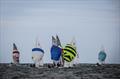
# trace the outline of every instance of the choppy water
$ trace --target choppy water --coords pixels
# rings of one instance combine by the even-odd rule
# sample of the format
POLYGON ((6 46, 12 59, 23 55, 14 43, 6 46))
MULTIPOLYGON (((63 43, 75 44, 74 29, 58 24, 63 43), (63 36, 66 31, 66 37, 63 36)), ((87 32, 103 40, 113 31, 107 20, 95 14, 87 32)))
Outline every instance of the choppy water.
POLYGON ((6 64, 0 64, 0 79, 120 79, 120 64, 118 65, 112 64, 108 64, 100 66, 98 66, 94 64, 81 64, 74 66, 76 67, 70 68, 47 68, 46 64, 45 67, 41 68, 36 68, 32 67, 31 68, 29 64, 19 65, 18 66, 6 64))

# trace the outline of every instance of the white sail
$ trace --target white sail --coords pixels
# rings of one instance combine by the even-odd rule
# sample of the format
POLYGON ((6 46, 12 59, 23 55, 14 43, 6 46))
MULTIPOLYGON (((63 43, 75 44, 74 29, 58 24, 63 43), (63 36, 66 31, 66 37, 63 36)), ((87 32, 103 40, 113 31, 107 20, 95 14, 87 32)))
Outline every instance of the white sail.
POLYGON ((52 45, 58 46, 57 45, 57 41, 55 37, 53 35, 52 38, 52 45))
POLYGON ((73 61, 74 64, 79 64, 80 60, 79 58, 79 54, 77 50, 76 40, 74 36, 71 42, 71 43, 75 48, 76 49, 77 55, 73 61))
POLYGON ((57 46, 62 47, 61 44, 60 40, 57 34, 56 36, 57 46))
POLYGON ((32 49, 32 53, 33 51, 32 55, 32 59, 34 62, 36 67, 44 66, 43 65, 43 61, 44 51, 41 46, 38 38, 36 39, 35 48, 32 49))

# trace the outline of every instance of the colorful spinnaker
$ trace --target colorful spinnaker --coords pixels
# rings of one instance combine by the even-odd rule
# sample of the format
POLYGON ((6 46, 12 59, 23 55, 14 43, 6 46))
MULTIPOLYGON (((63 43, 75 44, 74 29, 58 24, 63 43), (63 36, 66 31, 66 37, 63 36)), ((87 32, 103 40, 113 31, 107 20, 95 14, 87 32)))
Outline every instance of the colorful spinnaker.
POLYGON ((75 43, 73 40, 70 44, 66 44, 66 45, 63 50, 63 55, 64 63, 64 67, 73 67, 74 60, 77 55, 77 53, 75 43))
POLYGON ((56 38, 52 36, 52 46, 50 51, 51 53, 51 58, 53 61, 54 66, 58 66, 56 65, 60 64, 60 59, 62 52, 62 48, 60 47, 61 45, 60 41, 57 35, 56 34, 56 38))
POLYGON ((15 64, 19 64, 19 60, 20 54, 15 43, 13 43, 13 63, 15 64))
POLYGON ((70 62, 75 58, 77 53, 75 49, 71 44, 67 44, 63 50, 63 57, 65 61, 70 62))
POLYGON ((35 65, 35 67, 38 67, 43 66, 43 62, 44 50, 42 49, 38 40, 36 40, 36 47, 32 49, 32 60, 34 61, 35 65))
POLYGON ((102 48, 98 55, 98 59, 100 63, 100 64, 104 64, 105 62, 106 56, 107 56, 105 52, 104 47, 102 47, 102 48))

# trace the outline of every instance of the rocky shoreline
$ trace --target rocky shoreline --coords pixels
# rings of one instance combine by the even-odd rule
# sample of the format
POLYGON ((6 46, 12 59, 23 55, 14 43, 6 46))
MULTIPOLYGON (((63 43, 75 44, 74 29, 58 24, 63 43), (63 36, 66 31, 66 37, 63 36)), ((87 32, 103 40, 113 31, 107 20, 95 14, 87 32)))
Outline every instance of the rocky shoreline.
POLYGON ((0 79, 120 79, 120 64, 111 64, 99 65, 99 66, 95 64, 80 64, 76 65, 72 68, 48 68, 48 64, 45 64, 44 67, 38 68, 32 67, 31 64, 22 64, 15 66, 17 65, 9 64, 2 64, 1 62, 0 67, 0 79))

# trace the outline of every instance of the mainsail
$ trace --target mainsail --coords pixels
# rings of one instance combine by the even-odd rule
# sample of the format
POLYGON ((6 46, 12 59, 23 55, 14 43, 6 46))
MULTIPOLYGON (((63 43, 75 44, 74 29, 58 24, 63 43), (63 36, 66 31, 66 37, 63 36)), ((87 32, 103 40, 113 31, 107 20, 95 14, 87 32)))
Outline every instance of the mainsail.
POLYGON ((61 49, 61 53, 60 60, 59 61, 61 66, 65 65, 64 64, 63 53, 63 47, 62 46, 59 38, 57 34, 56 36, 57 44, 61 49))
POLYGON ((79 64, 80 59, 79 58, 79 54, 77 50, 76 40, 74 36, 71 42, 71 43, 75 49, 76 51, 76 56, 73 61, 74 64, 79 64))
POLYGON ((52 38, 52 45, 58 46, 57 45, 57 41, 55 37, 53 35, 52 38))
POLYGON ((59 35, 56 35, 57 45, 58 46, 62 47, 61 44, 60 40, 58 36, 59 35))

